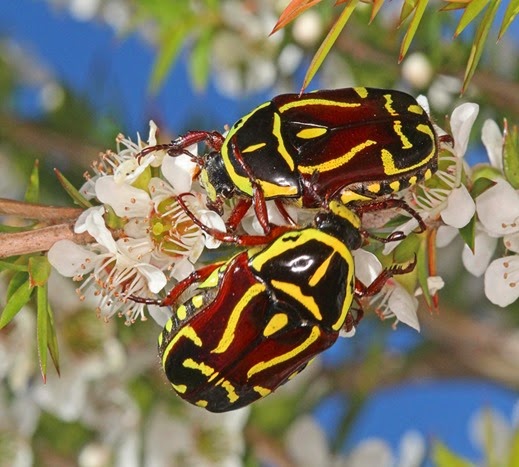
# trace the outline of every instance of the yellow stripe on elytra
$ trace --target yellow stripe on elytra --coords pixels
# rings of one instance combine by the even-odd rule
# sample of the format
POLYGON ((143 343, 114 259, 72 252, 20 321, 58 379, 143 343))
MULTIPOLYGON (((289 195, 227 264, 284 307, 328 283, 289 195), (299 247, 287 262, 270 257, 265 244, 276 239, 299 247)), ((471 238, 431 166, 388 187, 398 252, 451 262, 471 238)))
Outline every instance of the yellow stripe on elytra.
POLYGON ((273 287, 285 293, 290 296, 294 299, 298 301, 310 311, 310 312, 318 321, 322 321, 322 315, 316 302, 315 301, 314 297, 307 295, 303 293, 300 287, 294 284, 282 281, 272 280, 271 282, 273 287))
POLYGON ((371 199, 370 197, 360 194, 350 190, 345 190, 345 191, 341 193, 341 197, 340 198, 342 203, 346 205, 352 202, 357 201, 367 201, 371 199))
POLYGON ((358 215, 353 211, 347 207, 342 203, 335 200, 332 200, 329 205, 329 210, 334 214, 343 219, 345 219, 350 223, 356 228, 359 229, 361 226, 361 221, 358 215))
POLYGON ((313 326, 310 334, 306 340, 292 350, 269 360, 258 363, 249 369, 246 376, 250 379, 254 375, 270 368, 277 365, 285 362, 297 356, 311 345, 319 338, 320 334, 320 330, 318 326, 313 326))
POLYGON ((433 143, 433 148, 427 156, 423 158, 417 163, 411 166, 407 166, 400 169, 396 167, 393 156, 387 149, 382 149, 381 153, 384 170, 385 174, 389 176, 396 175, 405 172, 411 171, 420 167, 427 165, 428 162, 436 156, 436 145, 434 144, 435 138, 433 133, 431 129, 427 124, 421 124, 416 127, 418 131, 420 131, 430 136, 433 143))
POLYGON ((190 358, 188 358, 183 361, 182 365, 186 368, 200 371, 204 376, 208 377, 212 375, 215 371, 215 369, 206 364, 202 362, 197 362, 194 360, 190 358))
POLYGON ((187 390, 187 386, 182 384, 180 385, 172 384, 172 386, 176 392, 180 394, 184 394, 187 390))
POLYGON ((228 381, 223 378, 216 383, 216 385, 221 385, 227 392, 227 396, 230 402, 233 403, 239 399, 239 396, 236 394, 234 386, 228 381))
POLYGON ((195 330, 190 326, 186 326, 179 330, 177 334, 171 339, 163 353, 163 357, 162 362, 164 369, 166 364, 169 354, 172 349, 177 343, 181 338, 186 338, 192 341, 197 347, 202 347, 202 340, 198 336, 195 330))
POLYGON ((408 106, 407 110, 411 113, 415 113, 416 114, 421 115, 424 113, 424 109, 419 105, 417 104, 413 104, 409 106, 408 106))
POLYGON ((378 144, 373 140, 367 140, 350 149, 347 153, 323 163, 312 166, 299 166, 300 172, 306 174, 312 174, 316 172, 323 173, 328 171, 335 170, 343 165, 347 164, 353 157, 363 150, 370 146, 378 144))
POLYGON ((385 94, 384 97, 386 101, 385 105, 384 106, 385 108, 391 116, 396 116, 400 115, 395 111, 392 106, 393 102, 391 94, 385 94))
POLYGON ((248 146, 247 148, 241 150, 241 153, 248 153, 253 152, 266 146, 266 143, 264 142, 262 143, 260 143, 248 146))
POLYGON ((390 187, 392 191, 396 192, 399 191, 401 186, 400 181, 397 180, 390 183, 389 186, 390 187))
POLYGON ((296 135, 298 138, 305 139, 312 139, 317 138, 325 134, 328 130, 327 128, 319 127, 315 127, 311 128, 306 128, 299 131, 296 135))
POLYGON ((402 149, 409 149, 413 147, 412 143, 409 140, 403 133, 402 130, 402 125, 400 120, 395 120, 393 126, 395 133, 399 136, 402 143, 402 149))
POLYGON ((372 183, 366 187, 369 192, 376 194, 380 192, 381 188, 381 184, 379 183, 372 183))
POLYGON ((187 309, 185 305, 181 305, 177 308, 176 313, 178 319, 183 320, 186 318, 187 314, 187 309))
POLYGON ((353 89, 359 96, 360 97, 364 99, 365 98, 368 96, 368 92, 366 88, 364 87, 354 87, 353 89))
POLYGON ((272 392, 270 389, 264 387, 258 386, 254 386, 253 389, 256 392, 262 397, 264 397, 268 395, 272 392))
POLYGON ((284 313, 276 313, 270 320, 264 329, 263 334, 266 338, 274 334, 281 329, 287 325, 288 321, 288 316, 284 313))
POLYGON ((199 407, 203 408, 207 407, 208 403, 208 401, 206 400, 200 400, 195 403, 195 405, 197 405, 199 407))
POLYGON ((413 185, 417 183, 418 180, 416 176, 411 176, 413 177, 410 177, 408 181, 409 185, 413 185))
POLYGON ((361 103, 353 102, 343 102, 334 100, 326 99, 313 98, 309 97, 310 98, 296 100, 283 105, 279 107, 279 112, 282 113, 293 108, 305 106, 328 106, 348 108, 356 108, 361 106, 361 103))
POLYGON ((278 152, 285 161, 291 172, 295 169, 295 165, 294 161, 286 149, 283 137, 281 133, 281 117, 278 113, 274 113, 273 130, 273 134, 278 142, 278 152))
POLYGON ((163 339, 164 339, 163 333, 160 333, 158 337, 158 346, 161 347, 163 343, 163 339))
POLYGON ((307 284, 311 287, 315 287, 324 276, 328 270, 329 268, 330 263, 335 253, 336 252, 332 252, 321 264, 310 278, 307 284))
POLYGON ((242 312, 251 300, 256 296, 266 290, 266 285, 262 283, 257 283, 250 287, 242 296, 232 311, 230 316, 227 321, 227 325, 223 333, 219 343, 216 348, 211 351, 211 353, 223 353, 228 349, 234 339, 237 325, 242 312))

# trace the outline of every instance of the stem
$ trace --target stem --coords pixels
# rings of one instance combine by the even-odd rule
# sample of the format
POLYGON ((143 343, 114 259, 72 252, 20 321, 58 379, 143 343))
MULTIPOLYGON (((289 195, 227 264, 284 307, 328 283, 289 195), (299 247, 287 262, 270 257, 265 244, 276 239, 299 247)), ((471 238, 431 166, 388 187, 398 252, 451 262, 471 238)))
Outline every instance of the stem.
POLYGON ((18 201, 2 198, 0 198, 0 214, 16 216, 26 219, 33 219, 52 223, 61 222, 65 220, 71 219, 75 220, 84 210, 80 208, 64 207, 58 207, 18 201))
POLYGON ((4 258, 19 255, 48 251, 54 243, 60 240, 68 239, 78 244, 84 244, 93 242, 94 238, 87 233, 78 234, 74 233, 74 229, 75 220, 69 222, 24 232, 14 233, 0 233, 0 258, 4 258))

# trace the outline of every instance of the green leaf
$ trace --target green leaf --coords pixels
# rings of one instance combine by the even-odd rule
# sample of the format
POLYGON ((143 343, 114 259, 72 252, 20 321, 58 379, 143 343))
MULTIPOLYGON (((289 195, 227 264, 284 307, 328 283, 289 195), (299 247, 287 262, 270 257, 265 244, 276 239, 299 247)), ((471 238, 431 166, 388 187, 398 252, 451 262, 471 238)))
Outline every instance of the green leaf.
POLYGON ((33 256, 29 258, 28 268, 31 286, 43 286, 47 283, 51 270, 51 266, 46 256, 33 256))
POLYGON ((422 289, 424 296, 424 298, 429 308, 432 308, 432 297, 429 290, 428 282, 429 272, 428 249, 427 235, 422 235, 421 237, 422 241, 419 246, 417 253, 417 263, 416 267, 418 282, 422 289))
POLYGON ((519 429, 516 428, 514 432, 511 440, 510 449, 508 456, 508 460, 507 467, 514 467, 519 465, 519 429))
POLYGON ((440 442, 436 442, 433 446, 432 452, 432 456, 435 467, 473 467, 473 464, 449 450, 446 445, 440 442))
POLYGON ((444 12, 445 11, 452 11, 464 9, 466 8, 467 4, 466 2, 449 2, 440 8, 440 11, 444 12))
POLYGON ((500 29, 498 36, 498 40, 500 40, 516 16, 519 12, 519 0, 510 0, 506 10, 504 16, 500 29))
POLYGON ((190 54, 189 67, 191 79, 197 89, 201 90, 206 88, 210 72, 211 47, 214 35, 214 30, 207 27, 202 33, 196 42, 190 54))
POLYGON ((47 367, 47 356, 48 328, 49 321, 48 318, 48 306, 47 287, 37 287, 37 344, 40 368, 44 382, 46 381, 47 367))
POLYGON ((419 0, 404 0, 401 11, 400 16, 399 22, 399 26, 406 20, 415 9, 419 0))
POLYGON ((21 272, 25 272, 29 271, 27 265, 22 264, 18 264, 12 263, 8 261, 0 261, 0 271, 7 270, 21 272))
POLYGON ((477 217, 478 216, 474 215, 467 225, 466 225, 459 230, 460 235, 462 239, 463 239, 465 243, 471 250, 474 254, 475 242, 475 238, 477 221, 477 217))
POLYGON ((25 194, 24 198, 26 202, 35 203, 39 202, 39 161, 35 160, 32 171, 30 176, 29 181, 25 194))
POLYGON ((473 75, 481 57, 482 52, 491 26, 494 18, 497 12, 500 0, 492 0, 492 1, 477 29, 475 39, 473 44, 471 50, 465 73, 462 90, 462 94, 467 87, 473 75))
POLYGON ((493 180, 488 178, 482 177, 478 177, 475 181, 470 191, 470 193, 473 199, 475 199, 484 192, 495 185, 497 183, 493 180))
POLYGON ((21 309, 29 300, 34 289, 30 285, 29 280, 27 280, 17 288, 12 295, 8 300, 6 305, 1 314, 0 319, 0 329, 6 326, 16 315, 21 309))
POLYGON ((507 121, 505 119, 505 138, 503 150, 503 167, 505 176, 507 180, 515 189, 519 189, 519 134, 517 125, 512 125, 509 130, 507 121))
POLYGON ((373 0, 373 4, 369 22, 370 23, 372 22, 378 13, 380 9, 383 5, 384 4, 384 0, 373 0))
POLYGON ((415 12, 403 39, 402 42, 399 57, 399 63, 402 61, 406 54, 414 36, 420 23, 428 3, 428 0, 418 0, 415 12))
POLYGON ((454 37, 457 37, 465 28, 469 24, 470 24, 485 7, 489 2, 491 0, 472 0, 466 4, 465 10, 459 22, 454 34, 454 37))
POLYGON ((28 281, 29 277, 27 273, 25 272, 18 272, 14 274, 9 282, 6 295, 7 299, 8 301, 16 291, 24 282, 28 281))
POLYGON ((155 94, 165 78, 169 70, 181 51, 181 47, 185 39, 191 30, 192 26, 192 21, 186 21, 178 26, 170 29, 167 36, 162 38, 159 45, 159 52, 153 67, 150 83, 150 91, 155 94))
POLYGON ((55 174, 58 180, 68 195, 72 198, 75 203, 81 207, 86 209, 92 207, 92 203, 85 198, 75 187, 58 169, 54 169, 55 174))
POLYGON ((303 93, 318 70, 341 32, 355 9, 358 2, 358 0, 351 0, 346 6, 339 17, 330 30, 313 58, 311 63, 306 73, 301 90, 303 93))
POLYGON ((51 308, 50 304, 48 304, 47 311, 47 320, 48 318, 47 330, 48 336, 47 343, 50 355, 58 375, 60 374, 59 355, 59 351, 56 330, 55 328, 53 312, 51 308))

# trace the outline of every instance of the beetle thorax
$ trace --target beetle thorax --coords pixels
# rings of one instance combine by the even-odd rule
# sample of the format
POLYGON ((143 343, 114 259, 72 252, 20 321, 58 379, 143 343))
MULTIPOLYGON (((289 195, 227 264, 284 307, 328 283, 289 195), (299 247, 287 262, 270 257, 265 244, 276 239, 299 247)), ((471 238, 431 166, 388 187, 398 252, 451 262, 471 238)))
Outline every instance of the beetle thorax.
POLYGON ((212 152, 207 156, 204 167, 201 169, 200 181, 207 193, 209 201, 213 204, 231 198, 234 194, 235 188, 225 168, 221 154, 217 152, 212 152))

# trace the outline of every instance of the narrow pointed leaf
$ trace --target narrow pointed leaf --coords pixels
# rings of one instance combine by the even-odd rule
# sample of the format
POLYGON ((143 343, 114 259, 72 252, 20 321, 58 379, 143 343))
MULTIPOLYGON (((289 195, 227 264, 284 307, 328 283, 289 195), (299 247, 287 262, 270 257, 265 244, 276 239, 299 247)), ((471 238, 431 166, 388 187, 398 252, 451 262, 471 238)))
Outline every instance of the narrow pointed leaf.
POLYGON ((48 349, 55 368, 58 374, 60 374, 59 355, 59 351, 56 331, 54 322, 53 311, 48 303, 47 313, 48 321, 47 327, 48 339, 48 349))
POLYGON ((482 52, 491 26, 498 9, 501 0, 492 0, 490 5, 481 21, 477 29, 474 41, 466 68, 462 92, 463 93, 467 87, 473 75, 481 57, 482 52))
POLYGON ((464 9, 466 8, 467 4, 466 2, 450 2, 441 7, 439 11, 445 12, 446 11, 453 11, 457 10, 464 9))
POLYGON ((459 231, 461 237, 465 243, 471 250, 474 254, 475 248, 475 240, 477 221, 477 217, 475 214, 472 219, 463 227, 459 231))
POLYGON ((273 34, 284 27, 296 18, 305 11, 315 5, 321 2, 323 0, 292 0, 289 4, 281 14, 276 24, 270 34, 273 34))
POLYGON ((443 443, 438 442, 434 444, 432 452, 432 457, 435 467, 474 467, 472 463, 460 457, 448 449, 443 443))
POLYGON ((400 26, 411 14, 415 9, 417 6, 419 0, 404 0, 402 7, 399 21, 398 25, 400 28, 400 26))
POLYGON ((383 5, 384 4, 384 0, 373 0, 373 4, 369 22, 371 23, 374 19, 383 5))
POLYGON ((402 41, 399 58, 399 62, 401 62, 405 56, 416 32, 419 24, 422 18, 428 3, 428 0, 418 0, 417 5, 415 12, 404 37, 402 41))
POLYGON ((57 178, 61 185, 67 193, 73 200, 76 204, 83 208, 88 209, 86 208, 92 207, 92 203, 85 198, 75 187, 58 169, 54 169, 55 174, 57 178))
POLYGON ((170 30, 168 36, 162 39, 159 45, 159 52, 152 70, 150 81, 150 90, 152 93, 156 93, 171 67, 180 53, 182 45, 189 32, 191 31, 192 25, 192 21, 187 21, 170 30))
POLYGON ((25 272, 16 272, 12 277, 9 282, 6 295, 7 299, 8 301, 22 284, 28 281, 29 275, 25 272))
POLYGON ((17 288, 7 302, 0 316, 0 329, 6 326, 16 315, 21 309, 29 300, 34 289, 30 285, 28 280, 27 280, 17 288))
POLYGON ((470 24, 485 7, 489 2, 491 0, 473 0, 468 3, 455 31, 454 37, 457 37, 465 28, 469 24, 470 24))
POLYGON ((515 189, 519 189, 519 130, 517 125, 512 125, 509 130, 507 121, 505 119, 505 139, 503 151, 503 167, 506 178, 515 189))
POLYGON ((332 27, 323 42, 314 56, 305 76, 301 90, 302 93, 306 89, 320 67, 336 40, 340 33, 344 28, 352 13, 356 7, 358 0, 351 0, 332 27))
POLYGON ((28 185, 25 194, 24 198, 26 202, 35 203, 39 202, 39 161, 35 160, 30 176, 28 185))
POLYGON ((7 270, 21 272, 27 272, 29 268, 25 265, 12 263, 8 261, 0 261, 0 271, 7 270))
POLYGON ((49 324, 47 308, 48 308, 47 291, 47 287, 37 287, 37 345, 40 367, 41 372, 44 382, 46 381, 47 367, 47 360, 48 324, 49 324))
POLYGON ((511 438, 510 450, 508 456, 508 462, 507 467, 511 467, 519 465, 519 428, 516 426, 513 434, 511 438))
POLYGON ((28 268, 31 286, 44 286, 47 282, 51 271, 51 267, 46 256, 33 256, 29 259, 28 268))
POLYGON ((209 77, 211 57, 211 47, 214 35, 214 29, 208 28, 203 30, 192 50, 189 59, 189 69, 192 81, 197 89, 201 90, 206 88, 209 77))
POLYGON ((432 298, 430 293, 427 278, 428 280, 429 274, 428 247, 427 242, 427 236, 421 235, 422 241, 417 252, 417 262, 416 269, 418 278, 418 282, 422 289, 427 306, 431 309, 432 303, 432 298))
POLYGON ((510 0, 504 15, 503 19, 498 36, 498 40, 500 40, 516 16, 519 12, 519 0, 510 0))

